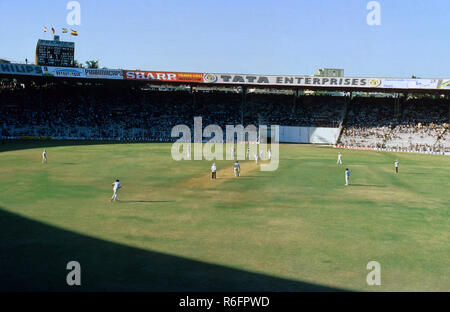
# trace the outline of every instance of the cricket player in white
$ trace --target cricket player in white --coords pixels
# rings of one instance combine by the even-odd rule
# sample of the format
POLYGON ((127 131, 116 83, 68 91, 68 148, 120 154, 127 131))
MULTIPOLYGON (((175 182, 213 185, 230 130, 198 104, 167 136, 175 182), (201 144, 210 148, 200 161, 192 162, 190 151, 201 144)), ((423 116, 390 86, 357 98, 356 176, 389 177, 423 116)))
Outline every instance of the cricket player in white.
POLYGON ((231 156, 234 160, 235 154, 235 152, 234 145, 231 150, 231 156))
POLYGON ((47 153, 45 148, 42 154, 42 163, 47 163, 47 155, 46 157, 47 153))
POLYGON ((269 160, 271 160, 272 154, 272 152, 270 148, 268 152, 269 160))
POLYGON ((342 165, 342 154, 339 152, 338 154, 337 165, 340 165, 338 164, 342 165))
POLYGON ((212 174, 212 179, 216 179, 216 165, 214 162, 211 168, 212 174))
POLYGON ((237 160, 236 161, 234 165, 234 173, 236 177, 239 177, 240 175, 240 166, 237 160))
POLYGON ((113 189, 114 193, 111 199, 111 201, 113 201, 117 200, 118 193, 118 189, 122 187, 119 181, 119 179, 118 179, 111 185, 113 185, 113 189))
POLYGON ((345 182, 346 184, 344 185, 348 186, 349 184, 350 172, 348 168, 345 170, 345 182))
POLYGON ((256 153, 255 152, 254 156, 256 164, 258 164, 258 154, 256 153))
POLYGON ((250 159, 250 147, 247 148, 246 158, 249 159, 250 159))
POLYGON ((399 170, 399 162, 397 159, 394 164, 395 166, 396 173, 398 174, 399 170))
POLYGON ((264 152, 261 148, 260 155, 261 160, 262 159, 264 154, 264 152))

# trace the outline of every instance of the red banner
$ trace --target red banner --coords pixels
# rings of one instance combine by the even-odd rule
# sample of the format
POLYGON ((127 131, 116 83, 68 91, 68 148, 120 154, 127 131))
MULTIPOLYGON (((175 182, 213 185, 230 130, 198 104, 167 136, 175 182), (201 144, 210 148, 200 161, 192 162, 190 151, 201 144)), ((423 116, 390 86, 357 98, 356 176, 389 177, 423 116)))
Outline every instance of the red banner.
POLYGON ((136 71, 124 70, 124 79, 129 80, 147 80, 152 81, 150 80, 169 82, 194 82, 203 83, 203 73, 190 73, 168 72, 142 71, 136 71))

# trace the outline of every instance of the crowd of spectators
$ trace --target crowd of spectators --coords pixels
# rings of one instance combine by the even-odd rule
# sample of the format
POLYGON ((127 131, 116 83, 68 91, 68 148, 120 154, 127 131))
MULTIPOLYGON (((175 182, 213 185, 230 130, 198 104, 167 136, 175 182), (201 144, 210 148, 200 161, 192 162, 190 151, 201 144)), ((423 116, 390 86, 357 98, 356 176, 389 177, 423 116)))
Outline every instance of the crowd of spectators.
POLYGON ((341 143, 348 146, 371 147, 381 147, 384 141, 391 131, 394 124, 394 106, 383 98, 369 98, 362 97, 353 99, 346 117, 346 121, 341 136, 341 143))
POLYGON ((450 143, 448 139, 449 125, 449 105, 448 100, 427 98, 413 99, 398 103, 396 99, 388 98, 354 98, 342 132, 340 141, 341 145, 399 151, 438 152, 450 152, 450 143))
POLYGON ((135 140, 169 142, 179 139, 170 135, 175 125, 185 125, 193 130, 195 117, 202 117, 202 130, 208 125, 219 125, 224 131, 227 125, 269 125, 343 128, 339 144, 348 146, 407 151, 436 152, 450 152, 449 99, 434 99, 427 97, 402 101, 392 98, 355 97, 349 102, 347 97, 325 96, 297 96, 293 94, 267 93, 249 93, 245 95, 236 91, 190 90, 167 91, 145 89, 141 87, 118 84, 105 85, 55 84, 36 85, 32 83, 24 84, 12 80, 0 79, 0 124, 2 137, 51 137, 55 139, 116 140, 135 140))
POLYGON ((218 91, 157 91, 117 84, 107 85, 76 85, 72 84, 24 85, 13 86, 7 83, 0 85, 0 123, 3 137, 51 137, 55 139, 118 140, 138 140, 168 142, 177 140, 171 136, 171 129, 176 125, 185 125, 192 129, 194 125, 194 117, 202 117, 202 129, 213 123, 225 130, 227 125, 251 125, 318 126, 339 127, 344 115, 344 100, 338 97, 318 96, 299 96, 280 94, 248 94, 243 98, 242 93, 218 91))
POLYGON ((246 103, 247 111, 243 119, 249 123, 258 124, 258 119, 269 125, 296 126, 319 127, 325 127, 338 128, 342 122, 345 112, 345 98, 330 96, 302 96, 298 97, 272 94, 248 94, 246 103))

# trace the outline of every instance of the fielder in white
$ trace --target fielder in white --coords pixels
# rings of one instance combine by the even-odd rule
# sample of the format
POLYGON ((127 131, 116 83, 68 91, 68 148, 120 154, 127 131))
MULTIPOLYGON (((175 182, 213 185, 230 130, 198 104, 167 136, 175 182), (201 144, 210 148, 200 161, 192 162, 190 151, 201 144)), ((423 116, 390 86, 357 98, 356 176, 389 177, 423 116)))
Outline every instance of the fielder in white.
POLYGON ((234 175, 237 177, 241 176, 240 175, 240 165, 236 159, 236 161, 234 165, 234 175))
POLYGON ((342 165, 342 154, 339 152, 338 154, 337 165, 342 165))
POLYGON ((399 162, 397 159, 394 164, 395 166, 395 170, 397 175, 399 172, 399 162))
POLYGON ((42 163, 47 163, 47 153, 45 148, 42 154, 42 163))
POLYGON ((272 154, 272 152, 270 148, 268 152, 269 160, 271 160, 272 154))
POLYGON ((349 184, 350 172, 348 168, 345 170, 345 185, 348 186, 349 184))
POLYGON ((111 185, 113 185, 113 189, 114 193, 111 199, 111 201, 116 201, 117 199, 119 187, 120 188, 122 187, 119 181, 119 179, 118 179, 111 185))
POLYGON ((254 156, 256 164, 258 164, 258 158, 259 158, 257 153, 255 153, 254 156))
POLYGON ((211 168, 212 175, 212 179, 216 179, 216 168, 217 170, 216 165, 214 162, 211 168))

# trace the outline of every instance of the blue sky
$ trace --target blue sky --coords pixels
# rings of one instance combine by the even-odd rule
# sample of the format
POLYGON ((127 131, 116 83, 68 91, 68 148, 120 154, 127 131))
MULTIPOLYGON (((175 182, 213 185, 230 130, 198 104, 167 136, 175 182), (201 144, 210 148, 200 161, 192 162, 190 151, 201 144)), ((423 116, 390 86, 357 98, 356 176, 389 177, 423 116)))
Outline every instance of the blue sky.
POLYGON ((322 67, 345 68, 345 76, 409 77, 413 74, 420 77, 437 78, 450 76, 450 0, 379 0, 381 7, 381 26, 369 26, 366 22, 368 0, 281 0, 277 1, 235 0, 220 1, 204 0, 157 0, 79 0, 81 7, 81 26, 70 26, 65 23, 68 12, 66 0, 0 0, 0 58, 23 62, 27 58, 33 62, 37 39, 52 37, 49 31, 44 37, 43 26, 54 27, 59 34, 63 27, 79 31, 79 37, 72 37, 76 43, 76 59, 82 62, 93 59, 100 59, 100 67, 175 71, 310 75, 322 67))

